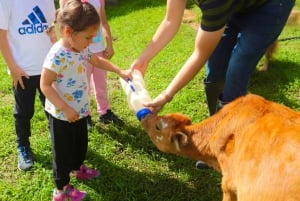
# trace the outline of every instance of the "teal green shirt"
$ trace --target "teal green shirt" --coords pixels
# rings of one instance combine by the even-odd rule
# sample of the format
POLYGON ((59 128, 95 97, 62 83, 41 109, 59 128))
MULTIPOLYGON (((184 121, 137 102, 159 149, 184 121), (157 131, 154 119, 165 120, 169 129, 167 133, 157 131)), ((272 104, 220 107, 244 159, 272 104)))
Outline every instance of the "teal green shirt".
POLYGON ((215 31, 225 26, 228 21, 231 17, 232 15, 245 13, 249 12, 254 9, 255 9, 263 4, 269 0, 195 0, 197 3, 202 12, 201 27, 203 30, 208 31, 215 31))

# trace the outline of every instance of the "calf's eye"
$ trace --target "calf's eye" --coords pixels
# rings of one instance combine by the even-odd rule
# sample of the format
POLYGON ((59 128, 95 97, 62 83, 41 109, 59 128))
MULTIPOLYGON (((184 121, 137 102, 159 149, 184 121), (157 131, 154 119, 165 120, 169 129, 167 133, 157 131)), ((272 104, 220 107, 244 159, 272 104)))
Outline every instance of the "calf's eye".
POLYGON ((156 124, 155 127, 156 130, 160 130, 159 126, 156 124))

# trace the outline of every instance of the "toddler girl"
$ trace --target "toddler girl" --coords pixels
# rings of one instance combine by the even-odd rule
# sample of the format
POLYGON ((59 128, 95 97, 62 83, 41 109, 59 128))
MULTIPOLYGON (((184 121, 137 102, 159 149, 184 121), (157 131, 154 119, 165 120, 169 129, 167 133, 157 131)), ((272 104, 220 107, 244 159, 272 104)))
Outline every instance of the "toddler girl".
POLYGON ((80 179, 90 179, 98 176, 99 172, 83 165, 87 150, 88 142, 87 117, 90 113, 88 86, 85 61, 87 61, 96 67, 114 72, 118 74, 124 79, 131 79, 131 75, 129 71, 123 71, 103 57, 99 57, 91 52, 88 47, 99 28, 100 20, 98 13, 92 5, 86 1, 74 0, 68 0, 59 11, 57 15, 57 19, 58 27, 61 33, 61 39, 55 43, 49 52, 44 62, 41 78, 41 88, 46 98, 45 110, 50 114, 49 120, 53 157, 53 170, 54 180, 56 187, 53 193, 53 201, 73 200, 76 201, 81 200, 85 197, 86 192, 77 190, 69 184, 70 178, 70 173, 80 179))

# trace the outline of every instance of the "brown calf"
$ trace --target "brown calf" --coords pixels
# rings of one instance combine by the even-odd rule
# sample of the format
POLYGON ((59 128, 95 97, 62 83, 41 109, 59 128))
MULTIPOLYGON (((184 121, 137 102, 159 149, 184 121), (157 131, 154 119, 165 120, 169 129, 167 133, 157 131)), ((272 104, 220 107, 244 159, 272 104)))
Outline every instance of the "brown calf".
POLYGON ((300 201, 300 114, 287 107, 264 99, 260 96, 249 94, 234 101, 228 104, 216 114, 201 122, 196 124, 192 124, 189 118, 180 114, 170 114, 161 116, 149 115, 142 120, 142 124, 154 144, 163 152, 175 154, 197 160, 201 160, 205 162, 216 170, 222 173, 222 179, 223 201, 300 201))

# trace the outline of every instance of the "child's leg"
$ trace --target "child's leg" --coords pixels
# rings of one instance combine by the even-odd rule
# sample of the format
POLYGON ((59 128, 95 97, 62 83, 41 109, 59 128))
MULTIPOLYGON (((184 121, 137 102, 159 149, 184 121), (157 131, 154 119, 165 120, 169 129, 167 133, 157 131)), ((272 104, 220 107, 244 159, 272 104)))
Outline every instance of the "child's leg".
POLYGON ((73 167, 72 170, 79 170, 80 167, 83 163, 85 159, 88 147, 88 138, 87 121, 87 117, 85 117, 71 124, 75 124, 72 127, 71 131, 72 135, 70 138, 70 141, 71 139, 73 143, 72 143, 71 147, 73 155, 73 159, 72 163, 73 167))
POLYGON ((49 117, 50 127, 50 131, 52 144, 53 164, 53 171, 54 181, 58 190, 63 190, 63 187, 69 184, 70 179, 69 175, 72 170, 78 170, 81 165, 82 165, 86 155, 87 147, 87 122, 86 118, 83 118, 74 123, 70 123, 66 121, 59 120, 51 116, 49 117))
MULTIPOLYGON (((100 115, 106 114, 107 110, 109 109, 110 105, 108 97, 107 86, 107 71, 97 68, 94 67, 94 69, 92 75, 92 80, 91 84, 93 85, 95 98, 97 105, 97 111, 99 114, 100 115)), ((103 52, 100 52, 96 55, 103 57, 103 52)))
POLYGON ((71 170, 70 164, 65 166, 66 160, 65 162, 65 158, 68 158, 69 146, 68 135, 64 133, 64 123, 66 122, 57 119, 50 115, 49 116, 49 122, 51 139, 52 145, 53 167, 53 175, 55 184, 57 189, 59 190, 63 190, 63 187, 68 184, 70 180, 69 173, 71 170))

